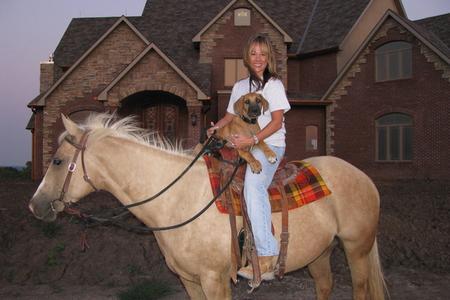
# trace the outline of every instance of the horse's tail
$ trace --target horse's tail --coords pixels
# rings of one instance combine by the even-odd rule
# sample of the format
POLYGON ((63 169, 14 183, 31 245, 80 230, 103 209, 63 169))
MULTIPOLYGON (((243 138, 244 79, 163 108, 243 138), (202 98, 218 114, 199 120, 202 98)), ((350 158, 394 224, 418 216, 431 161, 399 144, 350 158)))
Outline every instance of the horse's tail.
POLYGON ((378 252, 377 240, 375 239, 374 243, 371 250, 369 254, 369 278, 368 283, 369 287, 370 299, 375 300, 384 300, 386 294, 388 298, 390 298, 386 283, 384 279, 378 252))

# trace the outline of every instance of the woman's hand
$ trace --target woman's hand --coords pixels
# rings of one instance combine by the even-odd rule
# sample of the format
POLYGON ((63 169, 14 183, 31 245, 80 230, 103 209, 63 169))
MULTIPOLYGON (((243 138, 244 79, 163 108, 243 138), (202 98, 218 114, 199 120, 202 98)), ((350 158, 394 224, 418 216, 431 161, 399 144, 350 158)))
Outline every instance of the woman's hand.
POLYGON ((238 134, 233 134, 229 139, 229 140, 234 148, 239 149, 248 148, 254 145, 254 141, 253 137, 249 137, 238 134))
POLYGON ((218 126, 213 123, 215 122, 211 122, 211 126, 213 127, 208 128, 206 134, 207 132, 207 136, 208 138, 214 134, 216 130, 220 129, 219 128, 218 126))

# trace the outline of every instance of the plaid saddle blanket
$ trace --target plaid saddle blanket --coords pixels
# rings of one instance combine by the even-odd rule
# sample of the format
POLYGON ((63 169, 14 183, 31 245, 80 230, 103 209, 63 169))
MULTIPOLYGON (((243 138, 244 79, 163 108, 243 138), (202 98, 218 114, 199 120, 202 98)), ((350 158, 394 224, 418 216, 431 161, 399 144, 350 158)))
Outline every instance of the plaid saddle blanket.
MULTIPOLYGON (((272 209, 272 212, 281 212, 281 200, 282 194, 281 189, 284 189, 285 194, 288 199, 288 210, 297 208, 317 200, 331 194, 331 192, 326 185, 316 168, 307 162, 303 161, 294 161, 287 163, 284 160, 280 165, 268 190, 272 209)), ((229 179, 235 167, 229 163, 221 161, 213 156, 204 155, 204 159, 207 165, 210 180, 214 196, 220 192, 221 188, 229 179)), ((244 182, 245 169, 245 165, 239 167, 240 168, 231 184, 228 192, 223 194, 215 203, 218 209, 222 213, 228 213, 229 206, 226 200, 225 195, 231 198, 231 204, 236 215, 242 215, 240 201, 242 194, 244 182)), ((223 159, 229 159, 238 155, 234 154, 224 154, 221 150, 222 156, 228 156, 223 159)))

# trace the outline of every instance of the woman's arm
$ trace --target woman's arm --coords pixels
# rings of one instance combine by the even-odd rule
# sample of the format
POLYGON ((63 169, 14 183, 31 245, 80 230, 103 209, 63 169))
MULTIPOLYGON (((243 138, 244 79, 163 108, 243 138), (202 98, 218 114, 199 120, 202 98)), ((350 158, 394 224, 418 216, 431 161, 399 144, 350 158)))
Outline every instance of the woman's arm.
POLYGON ((221 128, 225 126, 229 123, 231 122, 234 117, 234 115, 228 112, 226 112, 226 113, 222 119, 221 119, 216 123, 211 122, 211 127, 207 131, 207 135, 208 137, 212 135, 216 130, 221 128))
MULTIPOLYGON (((272 120, 262 130, 255 134, 258 140, 261 141, 270 136, 281 128, 283 120, 284 110, 279 110, 271 112, 271 116, 272 120)), ((255 144, 255 139, 251 136, 234 135, 231 141, 238 149, 242 148, 246 148, 255 144)))

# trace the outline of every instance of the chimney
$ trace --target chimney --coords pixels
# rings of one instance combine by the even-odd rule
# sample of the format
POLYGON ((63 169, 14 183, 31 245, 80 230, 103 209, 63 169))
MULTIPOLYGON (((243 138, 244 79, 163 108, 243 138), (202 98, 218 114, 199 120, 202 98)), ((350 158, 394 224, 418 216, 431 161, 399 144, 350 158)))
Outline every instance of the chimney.
POLYGON ((42 93, 46 91, 53 85, 54 77, 54 68, 53 55, 50 55, 48 61, 41 62, 40 65, 40 93, 42 93))

